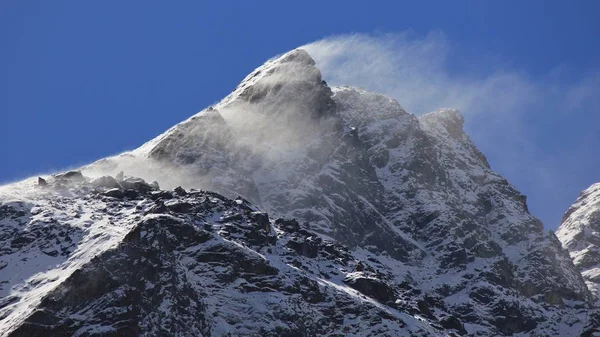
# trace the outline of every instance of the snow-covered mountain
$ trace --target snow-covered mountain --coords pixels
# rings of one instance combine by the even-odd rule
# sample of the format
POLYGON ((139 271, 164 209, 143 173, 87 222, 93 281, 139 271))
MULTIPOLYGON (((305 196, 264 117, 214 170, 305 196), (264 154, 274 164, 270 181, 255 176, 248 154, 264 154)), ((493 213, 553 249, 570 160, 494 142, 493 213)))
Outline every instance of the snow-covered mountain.
POLYGON ((300 48, 265 63, 245 78, 230 95, 135 150, 82 167, 83 176, 74 172, 50 178, 42 187, 26 181, 0 189, 1 269, 0 331, 9 336, 89 335, 272 336, 445 336, 449 334, 479 336, 591 336, 596 326, 592 275, 578 262, 576 246, 562 240, 571 257, 554 234, 545 232, 540 222, 528 212, 525 197, 493 170, 463 130, 463 118, 457 110, 441 110, 419 117, 407 113, 396 100, 356 88, 328 86, 309 54, 300 48), (169 188, 182 184, 187 190, 165 191, 133 175, 169 188), (128 176, 110 177, 123 170, 128 176))
POLYGON ((600 300, 600 184, 595 184, 583 191, 575 202, 564 215, 562 223, 557 230, 556 234, 563 244, 564 248, 569 251, 575 265, 581 272, 589 288, 596 298, 600 300))
MULTIPOLYGON (((568 251, 575 265, 581 273, 588 287, 594 296, 596 303, 600 303, 600 184, 596 183, 587 189, 582 191, 575 203, 565 213, 561 224, 557 230, 556 234, 562 243, 564 248, 568 251)), ((596 311, 594 323, 599 331, 600 329, 600 311, 596 311)))

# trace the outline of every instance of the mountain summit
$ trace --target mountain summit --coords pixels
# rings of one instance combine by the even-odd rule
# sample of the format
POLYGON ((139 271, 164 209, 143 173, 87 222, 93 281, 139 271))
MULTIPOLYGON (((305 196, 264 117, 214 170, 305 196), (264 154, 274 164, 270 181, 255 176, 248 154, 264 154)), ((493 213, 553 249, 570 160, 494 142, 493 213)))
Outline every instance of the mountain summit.
POLYGON ((419 117, 409 114, 396 100, 358 88, 328 86, 310 55, 299 48, 267 62, 248 75, 230 95, 133 151, 99 161, 74 172, 49 178, 45 185, 32 188, 30 181, 3 188, 0 221, 7 234, 0 238, 8 249, 0 257, 0 267, 15 272, 24 258, 29 271, 3 279, 2 330, 8 336, 176 335, 187 336, 435 336, 458 335, 483 336, 577 336, 594 333, 593 296, 580 272, 555 235, 544 231, 542 223, 528 212, 526 198, 493 169, 463 130, 464 117, 457 110, 443 109, 419 117))

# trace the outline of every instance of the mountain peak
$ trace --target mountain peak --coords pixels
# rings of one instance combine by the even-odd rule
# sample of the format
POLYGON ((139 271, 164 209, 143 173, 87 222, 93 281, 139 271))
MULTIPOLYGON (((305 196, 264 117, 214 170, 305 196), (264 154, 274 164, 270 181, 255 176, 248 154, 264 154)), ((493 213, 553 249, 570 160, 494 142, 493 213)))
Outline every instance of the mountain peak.
POLYGON ((233 92, 218 104, 216 108, 233 107, 249 104, 256 106, 261 110, 263 115, 299 114, 317 117, 324 115, 330 115, 333 111, 334 104, 331 98, 332 94, 331 90, 323 80, 320 70, 315 66, 315 62, 309 54, 303 49, 295 49, 289 52, 268 61, 249 74, 237 87, 233 92))
POLYGON ((291 51, 285 54, 277 59, 280 63, 292 62, 296 62, 306 64, 312 66, 316 65, 314 59, 303 49, 299 48, 291 51))
MULTIPOLYGON (((435 336, 456 333, 480 336, 547 335, 575 336, 592 316, 580 311, 592 297, 580 273, 554 236, 543 232, 542 224, 528 212, 524 196, 492 169, 464 131, 464 118, 457 109, 443 109, 418 117, 405 112, 397 101, 382 95, 348 87, 329 88, 308 52, 297 48, 266 62, 248 75, 227 98, 166 132, 129 156, 138 158, 128 162, 121 157, 105 160, 114 163, 110 170, 161 182, 161 186, 182 186, 171 191, 151 191, 137 180, 125 187, 119 178, 101 178, 111 185, 95 189, 82 182, 81 189, 93 193, 71 201, 59 195, 50 202, 43 200, 23 212, 19 203, 0 204, 0 230, 19 235, 0 238, 0 244, 29 252, 31 226, 39 226, 41 236, 51 219, 63 219, 74 211, 84 237, 90 225, 95 232, 106 232, 107 224, 130 229, 114 240, 119 250, 105 254, 40 303, 37 313, 73 312, 87 305, 101 318, 106 311, 95 298, 72 303, 89 289, 72 290, 83 280, 95 280, 104 267, 130 276, 121 285, 102 278, 102 283, 133 288, 132 299, 168 294, 145 302, 125 303, 147 317, 181 318, 174 333, 186 331, 192 322, 202 322, 192 335, 211 334, 252 335, 354 335, 435 336), (169 285, 166 293, 159 291, 154 264, 164 262, 163 275, 177 275, 190 284, 185 291, 169 285), (399 324, 372 320, 381 310, 369 315, 369 302, 387 313, 390 320, 400 314, 399 324), (343 300, 351 308, 355 327, 347 325, 348 312, 339 306, 343 300), (150 265, 138 259, 140 249, 152 259, 150 265), (297 220, 271 220, 257 208, 278 217, 297 220), (163 311, 156 316, 157 303, 171 303, 163 311), (422 318, 440 323, 440 328, 427 326, 422 318), (406 330, 411 321, 422 331, 406 330), (173 270, 171 260, 184 263, 173 270), (130 190, 137 184, 143 188, 139 193, 130 190), (223 194, 195 191, 194 187, 223 194), (269 312, 280 312, 279 318, 270 316, 269 312), (302 321, 302 333, 294 329, 302 321), (68 297, 58 297, 66 288, 68 297), (276 299, 263 304, 261 298, 276 299), (74 203, 77 208, 61 208, 74 203), (257 290, 268 296, 255 296, 257 290), (268 333, 270 326, 280 330, 268 333)), ((30 327, 53 318, 37 314, 21 330, 26 336, 30 327)), ((44 244, 40 256, 60 254, 62 246, 50 251, 44 244)), ((115 296, 113 313, 122 313, 120 297, 115 296)), ((6 265, 17 266, 11 255, 4 259, 6 265)), ((147 335, 157 334, 140 323, 147 335)), ((101 288, 100 301, 109 296, 101 288)), ((104 321, 122 322, 121 316, 104 321)), ((87 318, 80 325, 96 322, 87 318)))

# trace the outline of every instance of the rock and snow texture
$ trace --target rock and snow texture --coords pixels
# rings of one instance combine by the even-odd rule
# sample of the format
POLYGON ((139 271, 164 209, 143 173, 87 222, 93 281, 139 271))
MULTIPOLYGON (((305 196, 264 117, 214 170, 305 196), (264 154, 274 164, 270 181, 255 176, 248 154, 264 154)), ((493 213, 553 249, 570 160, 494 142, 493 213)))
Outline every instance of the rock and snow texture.
POLYGON ((556 233, 562 243, 564 248, 568 250, 576 266, 581 272, 585 280, 588 287, 595 296, 596 300, 600 301, 600 182, 583 191, 575 202, 564 215, 563 220, 556 233))
POLYGON ((222 193, 163 191, 130 177, 128 185, 106 176, 93 183, 77 175, 52 179, 46 193, 14 194, 32 182, 9 186, 0 206, 0 225, 12 231, 0 238, 9 249, 0 262, 6 270, 19 270, 18 263, 24 259, 29 271, 13 277, 3 273, 2 327, 14 335, 115 335, 160 335, 172 330, 183 335, 313 336, 317 335, 400 336, 470 335, 475 336, 578 336, 592 333, 598 318, 592 309, 593 297, 579 271, 555 235, 544 231, 541 223, 528 212, 525 197, 493 170, 463 130, 463 118, 457 110, 440 110, 418 117, 406 112, 396 100, 356 88, 328 86, 311 57, 304 50, 294 50, 261 66, 245 78, 229 96, 131 152, 102 160, 83 168, 84 175, 99 176, 123 171, 171 188, 179 185, 222 193), (245 200, 276 217, 298 221, 271 221, 245 200), (44 236, 52 237, 52 244, 42 243, 44 236))
POLYGON ((33 187, 30 180, 13 187, 24 193, 19 195, 23 201, 9 201, 2 194, 2 267, 11 273, 2 273, 2 304, 0 332, 3 336, 311 336, 319 335, 376 336, 441 336, 450 331, 462 332, 462 325, 446 313, 433 316, 422 294, 409 285, 397 283, 403 273, 368 252, 353 253, 337 242, 322 239, 293 220, 274 220, 242 199, 231 200, 212 192, 177 189, 170 191, 159 190, 139 179, 128 178, 118 181, 110 177, 92 180, 83 177, 78 181, 65 181, 55 177, 44 187, 33 187))

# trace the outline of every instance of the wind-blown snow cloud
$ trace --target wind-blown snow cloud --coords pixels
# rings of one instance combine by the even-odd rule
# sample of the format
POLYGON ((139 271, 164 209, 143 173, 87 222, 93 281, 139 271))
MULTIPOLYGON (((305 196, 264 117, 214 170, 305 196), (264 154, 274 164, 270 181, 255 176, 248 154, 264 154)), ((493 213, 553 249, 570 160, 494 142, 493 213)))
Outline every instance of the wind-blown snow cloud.
POLYGON ((504 65, 480 60, 471 67, 456 69, 456 57, 462 55, 442 33, 432 33, 420 38, 405 32, 401 34, 334 36, 303 46, 316 61, 329 85, 350 85, 385 94, 398 100, 406 110, 418 115, 442 108, 458 108, 465 115, 467 133, 489 158, 493 168, 505 176, 529 197, 532 212, 543 220, 548 228, 556 227, 562 214, 581 190, 600 179, 595 169, 599 163, 592 152, 599 144, 596 125, 600 120, 599 112, 600 72, 592 71, 578 78, 562 68, 549 69, 546 76, 532 76, 521 70, 508 68, 504 65))
POLYGON ((530 91, 537 89, 516 73, 499 71, 489 74, 451 75, 448 66, 448 55, 451 48, 442 33, 428 35, 421 39, 412 39, 406 34, 394 34, 375 37, 366 35, 355 35, 335 37, 318 41, 303 47, 310 53, 330 84, 358 86, 394 97, 408 110, 417 114, 429 112, 441 107, 454 107, 465 111, 472 112, 499 105, 508 108, 523 104, 531 99, 530 91))

